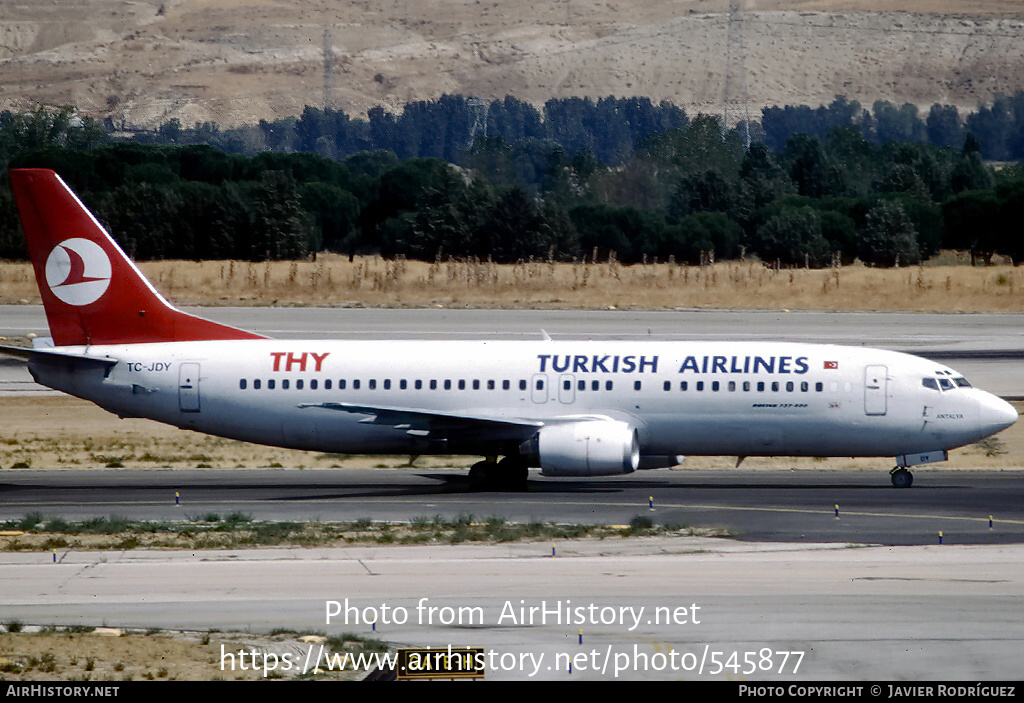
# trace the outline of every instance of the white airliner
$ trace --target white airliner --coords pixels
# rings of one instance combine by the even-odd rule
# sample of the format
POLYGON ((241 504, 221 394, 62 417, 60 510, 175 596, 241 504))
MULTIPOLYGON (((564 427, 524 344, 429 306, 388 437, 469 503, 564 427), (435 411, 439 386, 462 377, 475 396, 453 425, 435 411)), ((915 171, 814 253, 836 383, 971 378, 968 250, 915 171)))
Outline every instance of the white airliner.
POLYGON ((891 483, 904 488, 913 482, 908 466, 947 459, 949 449, 981 440, 1012 425, 1018 417, 1012 405, 969 384, 960 374, 938 363, 905 354, 868 348, 790 343, 623 341, 301 341, 271 339, 177 311, 154 289, 66 185, 52 170, 20 169, 9 172, 52 337, 52 346, 2 350, 25 358, 36 382, 90 401, 122 417, 143 417, 209 434, 275 446, 338 453, 462 454, 486 457, 471 468, 470 480, 477 485, 523 486, 530 466, 549 476, 605 476, 679 464, 683 455, 720 455, 745 456, 829 456, 896 457, 891 483))

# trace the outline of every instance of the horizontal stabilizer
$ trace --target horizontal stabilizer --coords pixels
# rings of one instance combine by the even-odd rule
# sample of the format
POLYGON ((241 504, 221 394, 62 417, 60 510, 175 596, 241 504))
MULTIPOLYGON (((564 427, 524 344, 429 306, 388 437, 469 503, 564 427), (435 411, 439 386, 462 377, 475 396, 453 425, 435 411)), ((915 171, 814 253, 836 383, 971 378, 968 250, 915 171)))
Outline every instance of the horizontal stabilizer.
POLYGON ((44 348, 28 348, 22 347, 0 346, 0 354, 23 359, 30 362, 58 363, 58 362, 78 365, 83 368, 106 368, 114 366, 118 361, 114 358, 76 354, 44 348))

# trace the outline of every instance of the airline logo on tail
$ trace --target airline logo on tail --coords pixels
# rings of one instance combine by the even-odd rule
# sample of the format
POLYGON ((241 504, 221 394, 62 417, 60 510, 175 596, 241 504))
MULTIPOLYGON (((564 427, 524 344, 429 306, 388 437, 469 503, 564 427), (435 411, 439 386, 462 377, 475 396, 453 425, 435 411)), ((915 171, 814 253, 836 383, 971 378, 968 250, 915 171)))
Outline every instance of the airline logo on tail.
POLYGON ((112 274, 112 267, 109 257, 99 245, 92 241, 82 238, 74 238, 66 240, 55 246, 48 256, 45 267, 45 276, 47 285, 53 294, 64 303, 75 306, 84 306, 97 301, 108 289, 112 274))
POLYGON ((221 324, 179 311, 160 296, 99 223, 55 172, 44 169, 11 169, 9 174, 55 346, 121 344, 213 340, 262 339, 261 335, 221 324))

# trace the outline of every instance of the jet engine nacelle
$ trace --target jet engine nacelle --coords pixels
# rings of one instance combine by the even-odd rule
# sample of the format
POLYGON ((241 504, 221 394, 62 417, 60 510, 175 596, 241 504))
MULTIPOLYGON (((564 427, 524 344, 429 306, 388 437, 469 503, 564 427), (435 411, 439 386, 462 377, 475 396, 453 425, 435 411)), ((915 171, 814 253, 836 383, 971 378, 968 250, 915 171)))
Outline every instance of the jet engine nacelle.
POLYGON ((627 423, 613 420, 589 420, 546 426, 541 429, 534 439, 536 449, 543 476, 590 476, 613 475, 631 473, 637 469, 640 461, 639 446, 636 430, 627 423))

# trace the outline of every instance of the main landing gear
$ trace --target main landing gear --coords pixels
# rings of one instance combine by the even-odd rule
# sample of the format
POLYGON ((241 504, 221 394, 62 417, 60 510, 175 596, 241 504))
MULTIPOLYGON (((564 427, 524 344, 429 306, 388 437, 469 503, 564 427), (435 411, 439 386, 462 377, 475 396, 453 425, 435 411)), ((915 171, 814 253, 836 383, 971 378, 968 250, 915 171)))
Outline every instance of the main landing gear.
POLYGON ((475 463, 469 470, 469 482, 471 490, 496 490, 525 491, 527 487, 528 469, 526 461, 521 456, 508 456, 499 461, 494 457, 489 457, 482 461, 475 463))
POLYGON ((913 474, 905 468, 900 467, 896 467, 890 471, 892 484, 896 488, 908 488, 912 486, 913 482, 913 474))

